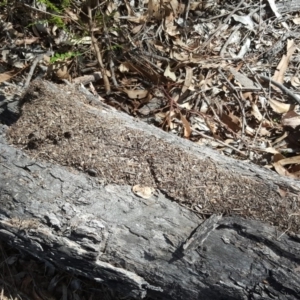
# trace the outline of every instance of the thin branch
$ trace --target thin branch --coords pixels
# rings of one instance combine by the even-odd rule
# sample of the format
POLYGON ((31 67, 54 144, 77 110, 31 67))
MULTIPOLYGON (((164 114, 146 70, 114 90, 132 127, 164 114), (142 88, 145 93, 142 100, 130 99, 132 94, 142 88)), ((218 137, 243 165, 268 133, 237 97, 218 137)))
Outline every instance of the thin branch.
POLYGON ((111 77, 115 87, 119 87, 119 85, 117 81, 115 76, 114 63, 112 57, 110 57, 109 64, 111 73, 111 77))
POLYGON ((44 55, 45 54, 41 54, 39 55, 33 60, 29 73, 28 73, 26 81, 24 85, 24 89, 26 89, 29 85, 35 69, 39 61, 43 59, 44 55))
POLYGON ((94 35, 93 30, 92 10, 90 6, 89 4, 88 8, 89 26, 92 43, 94 48, 97 59, 100 69, 103 78, 106 94, 110 94, 111 90, 111 89, 108 77, 107 78, 106 70, 104 66, 102 58, 101 51, 100 46, 101 48, 101 44, 100 42, 98 46, 97 40, 94 35))
POLYGON ((297 95, 296 95, 287 88, 280 83, 266 76, 262 75, 258 75, 258 79, 259 78, 268 83, 270 83, 274 85, 280 89, 281 91, 292 99, 297 103, 300 104, 300 97, 297 95))
POLYGON ((184 24, 183 22, 184 26, 185 28, 187 24, 186 25, 188 17, 188 16, 190 9, 190 2, 191 2, 190 0, 186 0, 187 2, 185 8, 185 9, 184 24))
POLYGON ((194 131, 198 134, 205 138, 212 140, 226 147, 230 148, 243 156, 247 157, 248 155, 234 147, 221 141, 209 136, 202 133, 196 130, 192 129, 194 131))
POLYGON ((219 74, 223 77, 230 87, 236 94, 233 94, 234 97, 237 101, 240 107, 240 108, 242 115, 243 118, 241 119, 243 120, 242 125, 242 135, 241 137, 242 139, 244 134, 246 123, 247 125, 246 120, 244 108, 237 95, 240 95, 238 96, 242 97, 242 94, 237 91, 236 89, 227 78, 223 72, 222 72, 221 68, 218 68, 218 70, 219 74))

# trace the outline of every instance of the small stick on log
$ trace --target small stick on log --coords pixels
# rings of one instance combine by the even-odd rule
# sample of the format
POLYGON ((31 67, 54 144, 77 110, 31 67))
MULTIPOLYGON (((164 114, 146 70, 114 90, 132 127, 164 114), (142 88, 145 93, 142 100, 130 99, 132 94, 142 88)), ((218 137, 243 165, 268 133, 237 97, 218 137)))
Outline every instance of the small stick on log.
POLYGON ((111 90, 110 84, 108 78, 106 74, 106 70, 105 69, 102 58, 101 51, 100 46, 101 48, 101 42, 98 46, 97 40, 94 35, 93 30, 92 11, 90 6, 89 4, 88 8, 89 26, 92 43, 94 48, 98 63, 99 63, 100 70, 103 78, 106 94, 110 94, 111 90))

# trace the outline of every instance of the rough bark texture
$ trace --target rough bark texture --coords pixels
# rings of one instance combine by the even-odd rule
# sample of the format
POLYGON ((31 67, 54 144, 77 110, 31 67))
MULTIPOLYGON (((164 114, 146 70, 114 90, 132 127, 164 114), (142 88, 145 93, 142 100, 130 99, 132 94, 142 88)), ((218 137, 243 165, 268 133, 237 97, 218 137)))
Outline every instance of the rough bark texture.
POLYGON ((145 123, 97 103, 71 87, 59 86, 41 81, 35 81, 21 100, 21 117, 10 128, 8 134, 9 141, 22 148, 32 157, 71 167, 94 176, 103 184, 140 185, 159 191, 170 199, 204 215, 219 214, 238 214, 244 217, 265 221, 284 230, 298 232, 300 228, 300 217, 298 213, 300 205, 299 186, 297 182, 283 179, 271 172, 255 166, 227 158, 209 149, 171 135, 145 123))
POLYGON ((288 0, 290 1, 286 1, 278 2, 277 1, 276 6, 279 12, 283 14, 284 13, 290 12, 297 11, 300 9, 300 1, 298 0, 288 0))
MULTIPOLYGON (((212 216, 205 221, 197 213, 179 204, 185 204, 178 195, 167 190, 173 186, 164 183, 164 174, 159 173, 158 161, 148 159, 156 192, 148 199, 137 197, 132 191, 132 183, 140 183, 134 180, 117 184, 103 179, 98 174, 95 178, 68 166, 62 167, 51 158, 52 163, 36 158, 41 157, 38 152, 28 151, 29 155, 7 143, 9 129, 2 125, 0 141, 0 238, 7 242, 40 258, 48 260, 63 268, 99 281, 104 281, 112 288, 118 289, 121 293, 140 299, 146 296, 160 299, 299 299, 300 287, 299 271, 300 253, 299 238, 296 232, 286 235, 274 227, 256 220, 247 220, 233 213, 243 214, 235 210, 235 202, 229 207, 231 216, 221 217, 211 210, 212 216)), ((179 154, 189 156, 198 168, 198 173, 192 173, 198 175, 198 199, 189 199, 198 204, 212 201, 211 197, 205 198, 209 194, 200 192, 212 183, 221 195, 213 203, 220 201, 225 205, 227 189, 231 189, 232 199, 246 199, 250 194, 247 190, 243 195, 243 189, 250 189, 254 195, 249 198, 262 208, 256 210, 268 211, 278 215, 273 220, 268 213, 266 220, 277 222, 279 213, 286 210, 278 210, 278 206, 291 207, 296 214, 300 184, 253 165, 229 159, 209 149, 198 147, 189 142, 167 134, 148 125, 112 110, 101 110, 89 107, 100 121, 105 134, 105 122, 112 124, 122 133, 125 127, 132 132, 138 132, 152 142, 151 147, 167 147, 170 156, 165 159, 165 166, 177 174, 178 170, 172 168, 171 162, 179 154), (248 185, 235 190, 228 179, 222 187, 222 174, 241 184, 243 179, 248 185), (256 190, 259 186, 266 192, 260 195, 256 190), (214 166, 215 174, 207 166, 214 166), (112 123, 112 117, 119 120, 112 123), (201 167, 201 160, 205 167, 201 167)), ((41 95, 44 89, 54 90, 58 96, 60 87, 44 82, 38 82, 33 85, 26 97, 33 103, 40 95, 36 94, 38 84, 41 95)), ((298 219, 291 217, 294 230, 298 228, 298 219)), ((245 217, 255 217, 245 208, 245 217)), ((150 146, 142 145, 150 156, 150 146)), ((188 170, 181 168, 185 176, 190 176, 188 170)), ((125 147, 120 139, 118 147, 125 147)), ((88 107, 81 106, 83 114, 88 107)), ((290 223, 284 222, 283 228, 290 223)))

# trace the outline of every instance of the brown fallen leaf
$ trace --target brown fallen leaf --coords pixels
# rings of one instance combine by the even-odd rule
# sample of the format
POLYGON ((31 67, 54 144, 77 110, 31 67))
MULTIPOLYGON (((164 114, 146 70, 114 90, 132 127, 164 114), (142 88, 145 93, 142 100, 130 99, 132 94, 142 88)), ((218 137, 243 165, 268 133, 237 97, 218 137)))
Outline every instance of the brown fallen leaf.
POLYGON ((273 167, 274 167, 277 173, 283 176, 289 177, 290 178, 295 178, 293 179, 297 178, 292 174, 287 171, 280 163, 281 162, 275 162, 277 163, 273 163, 273 167))
POLYGON ((39 41, 39 37, 30 37, 32 38, 17 39, 15 42, 16 45, 23 45, 21 44, 29 45, 35 43, 38 39, 39 41))
POLYGON ((258 132, 259 135, 262 136, 270 136, 271 135, 270 131, 265 128, 266 127, 261 127, 258 132))
POLYGON ((175 73, 171 71, 170 66, 168 63, 168 67, 167 65, 166 69, 164 73, 164 76, 169 79, 170 79, 175 82, 176 81, 176 77, 175 73))
POLYGON ((142 198, 147 199, 151 197, 155 191, 155 189, 151 187, 139 185, 134 185, 132 189, 133 193, 142 198))
POLYGON ((279 153, 275 154, 273 157, 273 161, 274 163, 279 161, 286 158, 285 157, 283 154, 279 153))
POLYGON ((276 100, 270 99, 269 98, 269 103, 271 108, 272 108, 274 112, 281 114, 281 113, 285 113, 294 109, 295 107, 295 105, 284 103, 276 100))
POLYGON ((259 110, 257 105, 254 103, 252 103, 252 109, 251 113, 258 121, 262 121, 263 117, 259 110))
POLYGON ((263 152, 274 154, 278 154, 279 153, 275 148, 271 147, 266 147, 268 148, 259 148, 255 149, 263 152))
POLYGON ((185 116, 184 117, 180 111, 180 116, 184 129, 184 136, 185 138, 189 138, 191 134, 192 130, 191 129, 190 123, 187 120, 185 116))
POLYGON ((186 68, 185 66, 186 74, 184 83, 182 87, 182 94, 188 90, 192 83, 193 74, 193 70, 192 68, 187 66, 186 68))
POLYGON ((292 164, 300 164, 300 157, 299 155, 297 156, 292 157, 288 158, 285 158, 278 161, 282 166, 292 164))
POLYGON ((130 99, 141 99, 145 98, 148 94, 148 91, 146 90, 136 89, 138 90, 129 90, 125 88, 122 90, 127 94, 130 99))
POLYGON ((281 121, 282 125, 284 126, 288 126, 294 128, 295 128, 300 125, 300 115, 293 111, 288 111, 283 117, 281 121))
POLYGON ((18 74, 20 71, 15 72, 13 71, 8 71, 10 72, 1 73, 0 76, 0 83, 6 81, 7 81, 18 74))
POLYGON ((294 75, 291 79, 291 85, 294 87, 299 89, 300 85, 300 81, 299 77, 295 76, 294 75))
MULTIPOLYGON (((293 40, 288 40, 287 43, 287 54, 282 56, 281 60, 277 67, 273 77, 271 78, 274 80, 280 83, 283 83, 284 81, 284 75, 288 67, 289 62, 291 58, 297 47, 296 46, 293 40)), ((274 89, 279 90, 277 87, 274 87, 274 89)))
POLYGON ((241 124, 242 124, 239 118, 231 113, 228 115, 224 113, 221 116, 221 121, 229 127, 232 131, 237 132, 241 129, 241 124))
POLYGON ((253 89, 259 89, 256 83, 249 78, 245 75, 239 72, 235 69, 231 67, 230 68, 230 72, 234 75, 235 79, 241 86, 241 87, 253 89))

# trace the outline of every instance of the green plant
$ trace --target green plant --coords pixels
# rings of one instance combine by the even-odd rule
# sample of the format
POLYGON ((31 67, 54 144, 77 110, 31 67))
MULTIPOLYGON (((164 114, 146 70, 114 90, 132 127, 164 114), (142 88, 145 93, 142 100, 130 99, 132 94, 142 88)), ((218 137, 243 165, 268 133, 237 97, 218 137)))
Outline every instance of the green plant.
POLYGON ((50 63, 54 63, 58 61, 64 61, 71 58, 76 57, 82 54, 79 52, 67 52, 65 53, 55 53, 55 55, 50 59, 50 63))
POLYGON ((0 8, 1 6, 5 6, 9 3, 8 2, 7 0, 4 0, 0 1, 0 8))
POLYGON ((63 0, 59 6, 54 4, 54 3, 49 0, 37 0, 38 3, 41 3, 45 5, 47 9, 55 13, 57 15, 52 15, 48 20, 48 22, 55 25, 59 28, 65 28, 65 24, 63 20, 63 16, 60 16, 63 12, 64 9, 70 6, 70 0, 63 0))
POLYGON ((49 0, 37 0, 38 4, 39 3, 45 4, 46 7, 51 10, 57 13, 62 13, 64 9, 70 6, 71 2, 70 0, 63 0, 59 6, 55 5, 54 3, 49 0))

